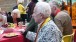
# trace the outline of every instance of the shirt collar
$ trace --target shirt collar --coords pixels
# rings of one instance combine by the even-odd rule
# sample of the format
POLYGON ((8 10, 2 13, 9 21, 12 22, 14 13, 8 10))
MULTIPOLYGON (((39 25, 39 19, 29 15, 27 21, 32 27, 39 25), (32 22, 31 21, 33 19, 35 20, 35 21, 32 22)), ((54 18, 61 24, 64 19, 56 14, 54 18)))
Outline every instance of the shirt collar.
POLYGON ((42 22, 41 22, 39 26, 40 26, 41 29, 47 22, 51 20, 51 18, 49 17, 47 18, 42 22))

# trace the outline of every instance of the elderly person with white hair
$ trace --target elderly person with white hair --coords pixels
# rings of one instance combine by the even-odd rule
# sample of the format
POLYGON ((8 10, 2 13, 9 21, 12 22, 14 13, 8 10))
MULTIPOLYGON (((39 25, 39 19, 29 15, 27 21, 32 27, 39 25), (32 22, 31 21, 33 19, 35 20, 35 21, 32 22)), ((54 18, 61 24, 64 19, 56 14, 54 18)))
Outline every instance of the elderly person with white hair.
POLYGON ((45 2, 38 2, 35 7, 34 10, 32 17, 34 18, 36 23, 38 23, 39 27, 40 28, 38 28, 36 33, 29 31, 26 30, 26 35, 25 33, 26 38, 27 38, 32 41, 35 42, 61 42, 62 38, 62 33, 61 32, 56 25, 50 18, 51 10, 51 8, 49 4, 45 2), (47 5, 47 9, 46 7, 47 5))
POLYGON ((12 21, 11 19, 12 23, 17 23, 21 21, 20 15, 20 11, 18 9, 14 9, 11 14, 12 18, 11 17, 12 21))
POLYGON ((59 5, 56 1, 52 1, 48 3, 50 4, 52 11, 52 15, 54 15, 54 21, 58 27, 61 31, 63 35, 68 35, 72 34, 72 30, 73 26, 72 28, 71 17, 70 18, 69 13, 65 10, 57 11, 60 10, 60 6, 59 8, 60 3, 59 5))

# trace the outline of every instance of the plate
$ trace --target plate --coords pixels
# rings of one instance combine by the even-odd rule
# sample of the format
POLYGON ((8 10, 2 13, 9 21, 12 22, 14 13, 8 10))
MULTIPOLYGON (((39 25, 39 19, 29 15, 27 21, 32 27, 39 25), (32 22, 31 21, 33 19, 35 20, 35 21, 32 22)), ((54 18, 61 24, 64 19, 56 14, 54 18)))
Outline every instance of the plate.
POLYGON ((8 33, 3 36, 5 37, 9 37, 7 38, 18 36, 16 33, 8 33))

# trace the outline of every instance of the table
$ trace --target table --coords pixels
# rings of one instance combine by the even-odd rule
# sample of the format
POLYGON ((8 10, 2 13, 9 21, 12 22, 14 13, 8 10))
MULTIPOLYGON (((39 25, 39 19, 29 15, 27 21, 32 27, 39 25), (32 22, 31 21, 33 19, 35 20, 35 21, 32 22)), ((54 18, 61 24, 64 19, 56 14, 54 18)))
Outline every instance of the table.
POLYGON ((1 37, 0 42, 24 42, 23 37, 22 35, 19 35, 15 37, 9 38, 4 38, 3 35, 0 35, 1 36, 0 39, 1 37))
POLYGON ((0 35, 0 42, 31 42, 27 39, 24 39, 23 34, 22 36, 20 32, 15 32, 17 31, 13 32, 18 34, 18 36, 9 38, 4 38, 3 35, 7 33, 1 34, 0 35))

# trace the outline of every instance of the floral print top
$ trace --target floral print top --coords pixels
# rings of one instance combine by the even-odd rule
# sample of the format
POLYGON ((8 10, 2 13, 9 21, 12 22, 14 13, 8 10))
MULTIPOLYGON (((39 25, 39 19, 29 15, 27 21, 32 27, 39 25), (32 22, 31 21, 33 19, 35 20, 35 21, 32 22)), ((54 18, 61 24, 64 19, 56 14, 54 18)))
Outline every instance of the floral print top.
MULTIPOLYGON (((43 26, 38 33, 37 40, 36 42, 61 42, 62 40, 62 33, 61 32, 56 25, 51 19, 50 21, 43 26)), ((26 36, 26 38, 27 38, 32 41, 34 42, 36 35, 36 33, 32 32, 29 31, 26 36)))

